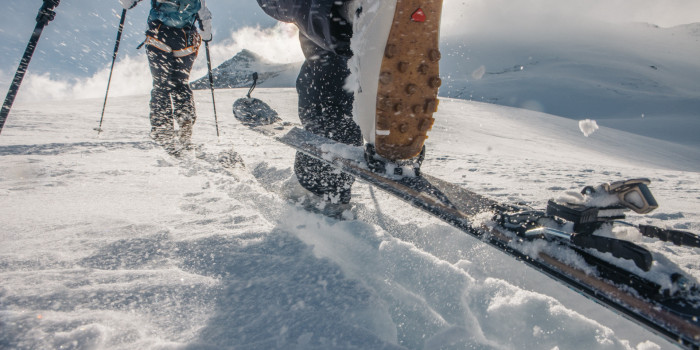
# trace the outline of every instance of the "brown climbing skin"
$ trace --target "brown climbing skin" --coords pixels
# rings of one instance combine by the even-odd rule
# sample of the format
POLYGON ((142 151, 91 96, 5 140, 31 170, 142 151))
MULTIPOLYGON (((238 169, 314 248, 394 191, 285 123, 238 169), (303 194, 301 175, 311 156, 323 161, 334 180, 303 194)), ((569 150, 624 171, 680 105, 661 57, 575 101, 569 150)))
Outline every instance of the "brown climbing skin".
POLYGON ((392 160, 408 159, 418 156, 427 137, 427 133, 432 127, 434 120, 432 116, 438 105, 437 93, 442 82, 439 76, 439 61, 441 57, 439 49, 439 29, 443 0, 397 0, 394 18, 381 67, 377 96, 376 127, 378 131, 390 131, 388 135, 380 132, 376 135, 375 144, 376 152, 383 157, 392 160))

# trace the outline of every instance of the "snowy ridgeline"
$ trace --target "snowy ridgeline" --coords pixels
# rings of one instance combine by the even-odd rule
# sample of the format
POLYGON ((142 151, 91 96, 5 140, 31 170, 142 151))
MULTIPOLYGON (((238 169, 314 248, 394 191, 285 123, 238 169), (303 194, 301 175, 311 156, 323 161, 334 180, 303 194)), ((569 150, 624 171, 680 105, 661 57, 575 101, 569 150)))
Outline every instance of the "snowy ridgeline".
MULTIPOLYGON (((0 248, 0 299, 3 349, 66 348, 135 349, 381 349, 669 349, 673 345, 456 230, 364 184, 357 182, 353 196, 361 217, 359 221, 334 222, 303 211, 280 199, 273 191, 290 178, 294 152, 239 125, 228 112, 218 116, 221 139, 216 139, 209 93, 196 92, 199 118, 193 138, 204 146, 205 159, 174 160, 148 141, 148 96, 110 99, 101 136, 91 129, 98 123, 102 100, 63 101, 16 105, 0 138, 0 219, 4 226, 0 248), (242 155, 246 167, 223 168, 216 155, 232 147, 242 155)), ((695 149, 618 132, 604 127, 585 138, 576 122, 539 113, 479 103, 445 99, 429 140, 425 171, 498 199, 542 206, 548 197, 587 185, 636 176, 648 176, 661 207, 652 217, 629 219, 700 232, 700 160, 695 149)), ((680 266, 697 279, 700 275, 696 251, 635 237, 626 237, 656 252, 673 251, 663 263, 680 266)), ((291 89, 261 89, 255 93, 291 121, 296 121, 296 96, 291 89)), ((247 89, 216 91, 220 112, 246 94, 247 89)))
MULTIPOLYGON (((214 89, 250 87, 253 81, 252 74, 257 72, 259 76, 258 84, 262 87, 293 87, 302 63, 282 64, 273 63, 253 52, 244 49, 233 57, 212 70, 212 78, 214 89)), ((193 89, 211 89, 208 75, 189 83, 193 89)))

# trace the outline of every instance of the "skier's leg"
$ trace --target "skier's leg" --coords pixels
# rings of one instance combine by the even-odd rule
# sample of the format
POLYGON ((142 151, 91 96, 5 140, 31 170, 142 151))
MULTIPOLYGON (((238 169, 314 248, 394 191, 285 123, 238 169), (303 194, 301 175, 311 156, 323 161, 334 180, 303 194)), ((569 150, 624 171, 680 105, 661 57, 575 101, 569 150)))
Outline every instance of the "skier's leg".
POLYGON ((188 146, 191 141, 193 127, 196 120, 196 113, 193 93, 189 85, 189 75, 197 55, 194 53, 187 56, 179 57, 174 60, 173 69, 171 79, 173 86, 173 91, 172 95, 175 118, 179 126, 179 140, 183 146, 188 146))
MULTIPOLYGON (((301 40, 307 59, 302 67, 297 82, 297 91, 299 95, 299 114, 301 122, 306 129, 312 132, 346 144, 362 146, 362 136, 359 128, 352 118, 352 107, 353 95, 343 89, 345 80, 349 74, 347 67, 347 58, 321 49, 302 35, 301 40)), ((332 201, 346 203, 350 202, 350 193, 354 178, 346 174, 338 172, 334 168, 301 153, 297 153, 295 164, 295 171, 301 185, 316 194, 332 201)))
MULTIPOLYGON (((362 146, 362 136, 359 128, 352 118, 352 107, 353 95, 344 90, 345 82, 348 75, 347 60, 353 54, 350 50, 350 38, 352 34, 352 27, 343 14, 349 0, 328 1, 324 0, 288 1, 284 2, 263 0, 257 0, 264 11, 278 20, 295 23, 300 31, 300 40, 306 60, 297 79, 297 90, 299 94, 299 115, 302 123, 307 130, 347 144, 362 146)), ((345 203, 350 202, 350 191, 354 178, 298 152, 295 162, 295 171, 300 184, 312 192, 325 198, 345 203)))
POLYGON ((160 144, 172 143, 173 129, 172 103, 171 98, 172 85, 170 82, 170 78, 172 62, 172 54, 147 45, 147 54, 150 68, 153 80, 153 87, 151 92, 150 109, 151 137, 160 144))

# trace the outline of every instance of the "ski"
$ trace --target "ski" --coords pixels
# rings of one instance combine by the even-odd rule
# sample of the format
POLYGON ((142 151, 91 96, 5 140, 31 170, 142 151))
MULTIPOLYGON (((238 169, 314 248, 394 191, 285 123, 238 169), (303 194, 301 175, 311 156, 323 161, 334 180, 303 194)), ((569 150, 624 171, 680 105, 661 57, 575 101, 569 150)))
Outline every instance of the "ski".
MULTIPOLYGON (((250 115, 241 116, 240 121, 253 130, 333 166, 389 193, 465 232, 562 283, 574 290, 686 348, 700 349, 700 288, 679 272, 669 276, 668 287, 612 262, 603 255, 609 254, 618 259, 630 261, 643 272, 651 268, 653 260, 652 254, 644 248, 631 242, 581 232, 582 228, 592 230, 598 227, 612 224, 625 217, 619 213, 623 208, 591 208, 598 215, 582 215, 587 220, 579 220, 577 230, 566 230, 572 226, 563 212, 569 210, 569 219, 576 211, 566 205, 552 203, 546 212, 500 203, 474 192, 424 173, 419 176, 411 177, 380 174, 369 169, 363 159, 364 149, 338 143, 324 137, 313 134, 293 123, 283 122, 275 118, 265 118, 253 121, 250 115), (529 242, 542 239, 551 240, 550 248, 533 252, 528 247, 529 242), (579 257, 584 263, 572 264, 557 254, 561 248, 579 257), (476 224, 486 212, 494 218, 488 224, 476 224)), ((644 235, 693 246, 698 237, 686 232, 639 226, 644 235)), ((623 189, 638 188, 644 180, 633 180, 632 184, 619 184, 623 189)), ((651 207, 656 204, 651 196, 643 204, 651 207)))

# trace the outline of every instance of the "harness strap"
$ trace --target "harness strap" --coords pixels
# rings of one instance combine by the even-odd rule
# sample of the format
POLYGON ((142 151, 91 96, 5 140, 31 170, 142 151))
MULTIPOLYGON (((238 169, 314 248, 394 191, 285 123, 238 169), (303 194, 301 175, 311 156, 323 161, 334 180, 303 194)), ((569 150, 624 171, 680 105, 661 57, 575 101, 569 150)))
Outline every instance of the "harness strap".
POLYGON ((172 48, 163 42, 150 36, 146 36, 145 44, 166 52, 171 53, 173 52, 172 48))
POLYGON ((198 52, 198 47, 196 46, 190 46, 183 49, 173 51, 173 55, 176 57, 184 57, 192 54, 198 52))
POLYGON ((197 40, 190 46, 178 50, 174 50, 169 46, 163 42, 151 36, 147 36, 145 41, 145 45, 149 45, 162 51, 169 53, 173 53, 173 57, 184 57, 198 52, 199 44, 199 40, 197 40))

